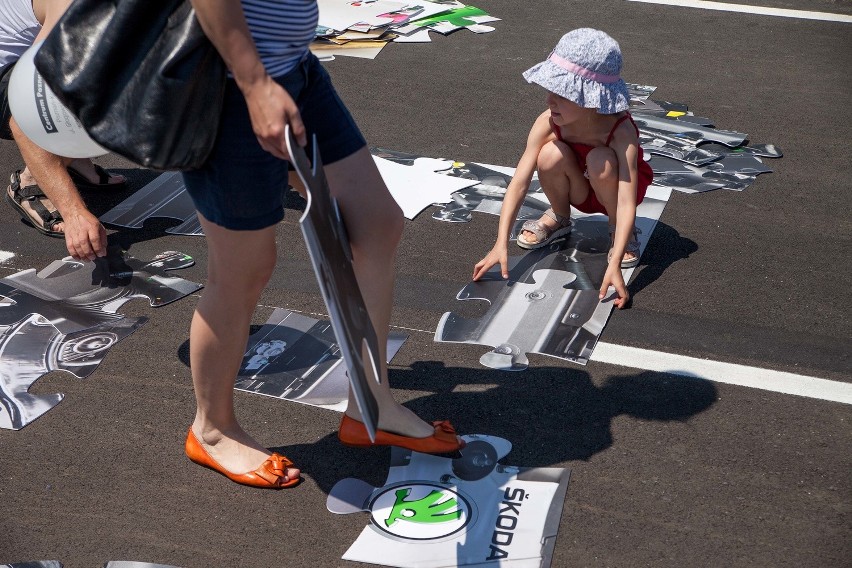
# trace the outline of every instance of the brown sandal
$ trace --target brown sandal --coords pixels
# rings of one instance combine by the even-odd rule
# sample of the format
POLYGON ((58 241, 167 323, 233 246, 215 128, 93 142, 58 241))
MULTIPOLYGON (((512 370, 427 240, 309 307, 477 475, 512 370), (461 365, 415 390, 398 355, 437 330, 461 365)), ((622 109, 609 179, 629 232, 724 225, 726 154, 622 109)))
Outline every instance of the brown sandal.
POLYGON ((6 199, 9 203, 21 216, 23 220, 43 234, 57 238, 64 238, 64 232, 55 230, 56 226, 64 221, 62 217, 38 185, 34 184, 22 188, 20 179, 21 169, 12 174, 9 187, 7 188, 6 199), (45 206, 46 202, 52 209, 45 206))

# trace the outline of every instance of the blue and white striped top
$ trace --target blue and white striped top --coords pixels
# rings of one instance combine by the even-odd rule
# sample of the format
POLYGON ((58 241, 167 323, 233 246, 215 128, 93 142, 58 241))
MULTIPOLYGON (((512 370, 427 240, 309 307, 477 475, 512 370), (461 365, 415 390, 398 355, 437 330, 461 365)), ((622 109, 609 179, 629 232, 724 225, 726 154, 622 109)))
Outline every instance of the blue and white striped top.
POLYGON ((273 77, 278 77, 292 70, 307 52, 309 44, 314 38, 319 16, 319 12, 316 0, 241 0, 248 26, 263 64, 268 74, 273 77))

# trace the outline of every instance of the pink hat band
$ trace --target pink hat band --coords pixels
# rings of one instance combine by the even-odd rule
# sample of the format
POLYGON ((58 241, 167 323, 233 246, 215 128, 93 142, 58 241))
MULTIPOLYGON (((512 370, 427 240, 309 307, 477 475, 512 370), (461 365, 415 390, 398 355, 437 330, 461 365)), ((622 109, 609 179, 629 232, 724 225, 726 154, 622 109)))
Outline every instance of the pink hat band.
POLYGON ((620 75, 608 75, 595 72, 574 63, 552 52, 548 59, 560 67, 570 72, 585 78, 604 84, 614 83, 620 80, 620 75))

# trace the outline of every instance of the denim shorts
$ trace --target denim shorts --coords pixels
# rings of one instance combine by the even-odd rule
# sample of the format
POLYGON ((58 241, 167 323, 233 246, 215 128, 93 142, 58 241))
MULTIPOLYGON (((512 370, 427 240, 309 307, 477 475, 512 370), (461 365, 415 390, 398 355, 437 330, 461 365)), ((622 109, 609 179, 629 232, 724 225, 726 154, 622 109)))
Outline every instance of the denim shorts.
MULTIPOLYGON (((229 79, 227 83, 224 104, 216 143, 206 164, 200 169, 183 172, 184 181, 198 211, 210 221, 229 230, 259 230, 276 224, 284 218, 283 202, 288 186, 288 162, 275 157, 261 147, 254 133, 244 97, 234 81, 229 79)), ((313 54, 309 53, 294 70, 274 80, 284 87, 297 104, 306 130, 310 148, 310 141, 315 133, 323 163, 328 165, 347 157, 366 145, 365 140, 350 114, 336 92, 326 71, 313 54)))

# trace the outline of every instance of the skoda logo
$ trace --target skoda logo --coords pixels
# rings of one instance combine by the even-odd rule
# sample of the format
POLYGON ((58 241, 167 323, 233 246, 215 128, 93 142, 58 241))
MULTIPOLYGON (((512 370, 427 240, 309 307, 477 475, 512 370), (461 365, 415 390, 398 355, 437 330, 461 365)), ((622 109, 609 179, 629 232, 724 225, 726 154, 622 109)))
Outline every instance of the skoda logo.
POLYGON ((406 483, 388 487, 374 498, 370 505, 372 524, 382 531, 403 539, 423 541, 440 539, 451 535, 463 529, 472 519, 472 510, 469 501, 459 493, 438 484, 424 483, 406 483))

